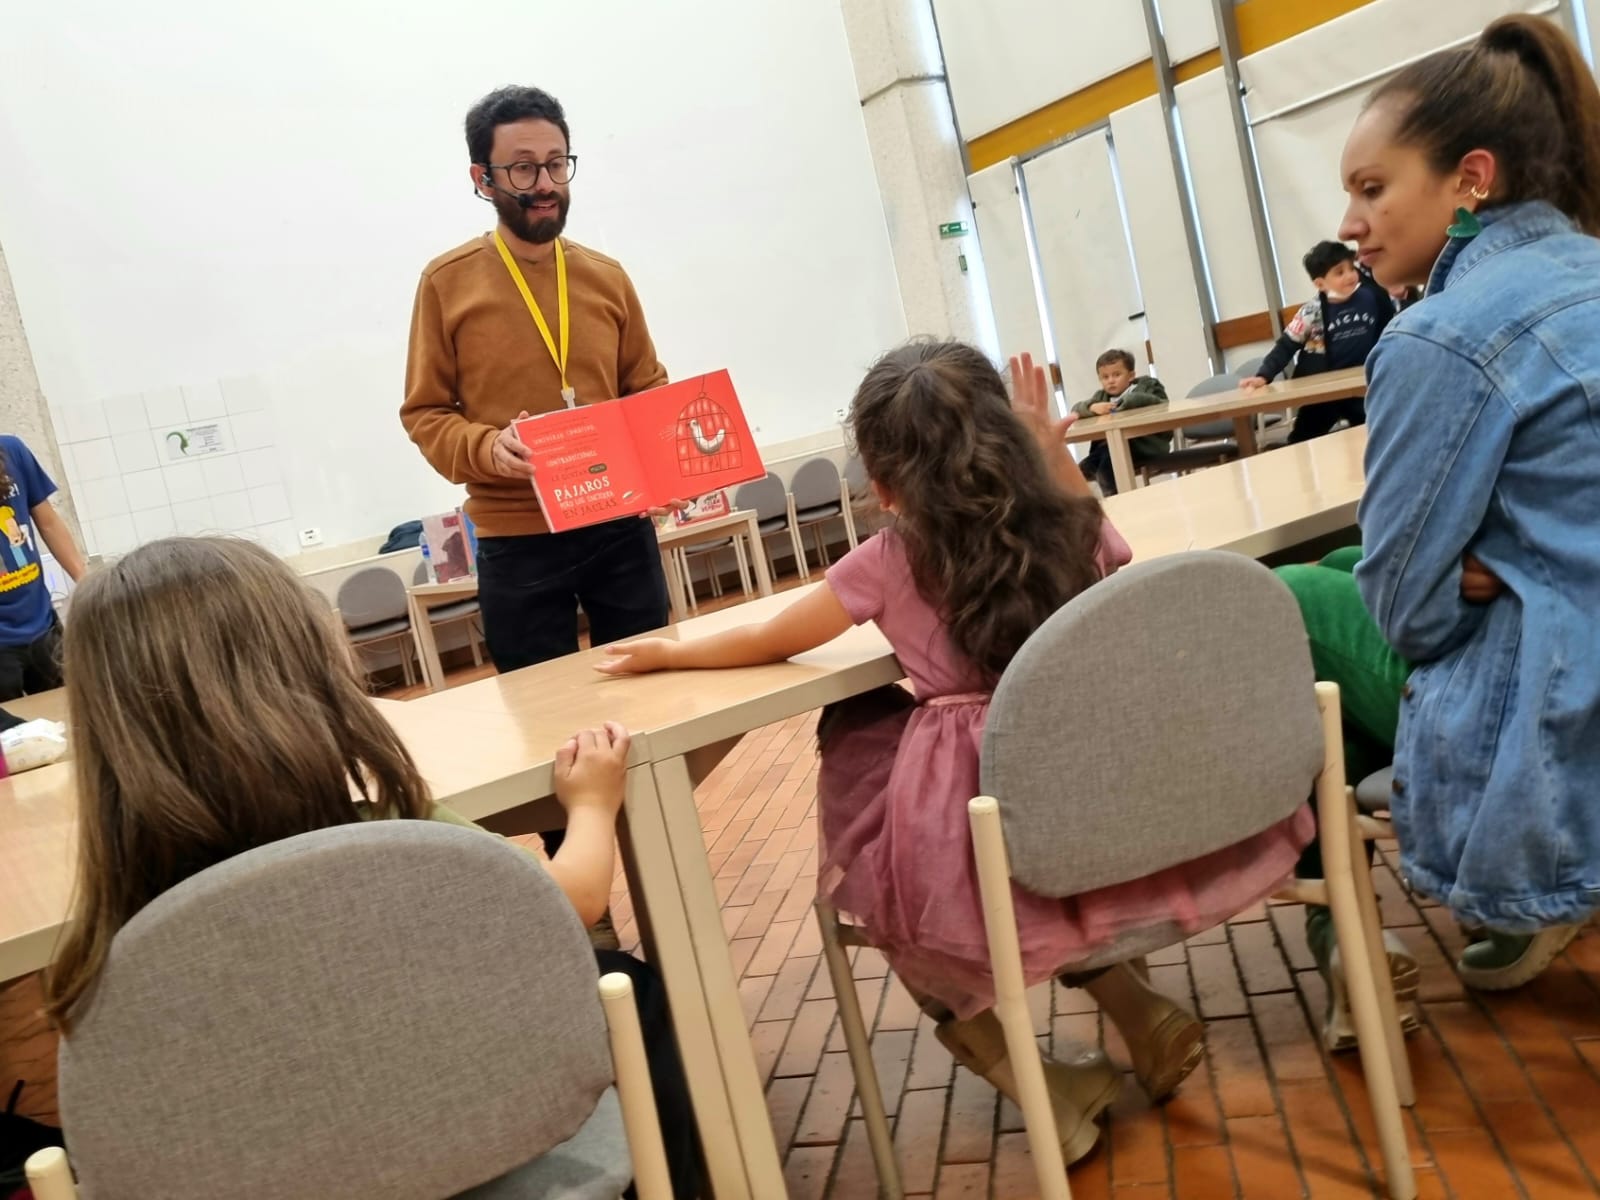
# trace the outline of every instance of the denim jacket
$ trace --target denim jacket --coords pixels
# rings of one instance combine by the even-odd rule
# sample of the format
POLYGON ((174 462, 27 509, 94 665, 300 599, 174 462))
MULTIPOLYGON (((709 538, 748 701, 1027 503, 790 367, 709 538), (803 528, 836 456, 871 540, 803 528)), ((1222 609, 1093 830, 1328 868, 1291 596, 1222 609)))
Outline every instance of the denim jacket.
POLYGON ((1360 511, 1365 558, 1356 573, 1363 599, 1394 649, 1416 664, 1402 702, 1395 754, 1394 817, 1406 876, 1462 916, 1508 932, 1580 920, 1600 908, 1600 390, 1600 245, 1546 203, 1522 203, 1483 214, 1483 234, 1451 240, 1435 266, 1425 301, 1395 317, 1368 361, 1366 492, 1360 511), (1461 598, 1461 557, 1470 550, 1507 585, 1491 605, 1471 606, 1461 598))
POLYGON ((1600 244, 1544 202, 1529 202, 1481 214, 1484 230, 1472 239, 1452 238, 1433 270, 1426 300, 1396 317, 1369 359, 1367 487, 1359 512, 1365 558, 1355 574, 1365 603, 1393 649, 1416 664, 1402 699, 1395 758, 1393 811, 1405 873, 1415 887, 1444 901, 1459 915, 1508 932, 1577 921, 1600 909, 1600 244), (1506 591, 1489 605, 1471 606, 1460 597, 1461 559, 1469 550, 1502 579, 1506 591))

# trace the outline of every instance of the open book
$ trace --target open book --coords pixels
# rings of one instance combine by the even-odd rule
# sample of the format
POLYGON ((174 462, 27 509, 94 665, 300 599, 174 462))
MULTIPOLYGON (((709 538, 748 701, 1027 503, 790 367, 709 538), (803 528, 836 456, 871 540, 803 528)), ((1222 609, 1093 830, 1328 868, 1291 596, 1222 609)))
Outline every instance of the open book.
POLYGON ((533 452, 534 490, 551 531, 560 532, 627 516, 764 477, 765 470, 726 370, 619 399, 525 418, 514 425, 519 438, 533 452))

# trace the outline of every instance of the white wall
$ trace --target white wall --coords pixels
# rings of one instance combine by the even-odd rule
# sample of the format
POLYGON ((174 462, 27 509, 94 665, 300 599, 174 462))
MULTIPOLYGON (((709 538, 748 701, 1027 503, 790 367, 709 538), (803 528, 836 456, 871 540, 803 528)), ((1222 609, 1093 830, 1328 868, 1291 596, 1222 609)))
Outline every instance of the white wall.
POLYGON ((471 195, 460 126, 467 106, 486 90, 510 81, 539 83, 566 103, 583 169, 574 186, 572 236, 623 260, 641 293, 662 358, 675 374, 728 366, 764 445, 828 429, 870 359, 906 332, 840 15, 835 5, 742 0, 552 6, 485 0, 464 13, 362 0, 227 7, 186 0, 127 6, 104 0, 17 0, 0 8, 0 46, 27 47, 0 72, 0 227, 38 374, 64 442, 97 473, 87 537, 97 550, 116 553, 161 525, 229 527, 218 508, 279 544, 295 527, 320 526, 329 543, 353 540, 458 501, 406 440, 397 420, 410 301, 425 261, 488 227, 493 213, 471 195), (228 458, 254 443, 253 474, 214 466, 173 492, 163 463, 148 464, 153 430, 204 415, 224 422, 228 458))
POLYGON ((959 125, 965 138, 974 138, 1150 57, 1149 43, 1139 0, 983 0, 933 0, 959 125))

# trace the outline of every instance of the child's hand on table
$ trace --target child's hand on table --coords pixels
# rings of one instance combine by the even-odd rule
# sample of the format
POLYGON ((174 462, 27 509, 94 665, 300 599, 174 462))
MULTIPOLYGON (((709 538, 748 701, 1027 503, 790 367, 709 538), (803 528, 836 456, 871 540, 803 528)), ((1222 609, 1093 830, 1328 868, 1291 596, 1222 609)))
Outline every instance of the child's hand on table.
POLYGON ((1109 401, 1092 404, 1089 411, 1094 415, 1107 415, 1115 411, 1115 404, 1109 401))
POLYGON ((1239 386, 1240 391, 1248 392, 1253 392, 1268 386, 1268 380, 1259 376, 1251 376, 1241 380, 1239 386))
POLYGON ((607 646, 605 652, 609 657, 596 665, 595 669, 601 673, 611 675, 640 674, 654 672, 672 668, 671 657, 680 643, 669 639, 657 638, 648 638, 607 646))
POLYGON ((607 722, 603 728, 579 731, 557 750, 554 769, 556 797, 569 814, 579 809, 596 809, 613 818, 621 807, 624 793, 626 762, 631 740, 628 731, 619 723, 607 722))

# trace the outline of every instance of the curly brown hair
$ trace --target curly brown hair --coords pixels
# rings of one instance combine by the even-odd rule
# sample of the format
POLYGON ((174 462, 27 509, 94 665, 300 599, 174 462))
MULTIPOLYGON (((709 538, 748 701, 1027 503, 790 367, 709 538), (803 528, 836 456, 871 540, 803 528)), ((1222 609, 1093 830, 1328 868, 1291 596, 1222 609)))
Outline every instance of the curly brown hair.
POLYGON ((1013 413, 1002 376, 980 351, 956 341, 915 341, 887 353, 868 371, 853 400, 850 419, 854 441, 868 476, 890 496, 898 513, 896 529, 905 544, 915 585, 946 622, 954 646, 992 679, 997 679, 1023 643, 1053 612, 1100 577, 1095 558, 1102 517, 1097 500, 1065 495, 1051 476, 1034 438, 1013 413))

